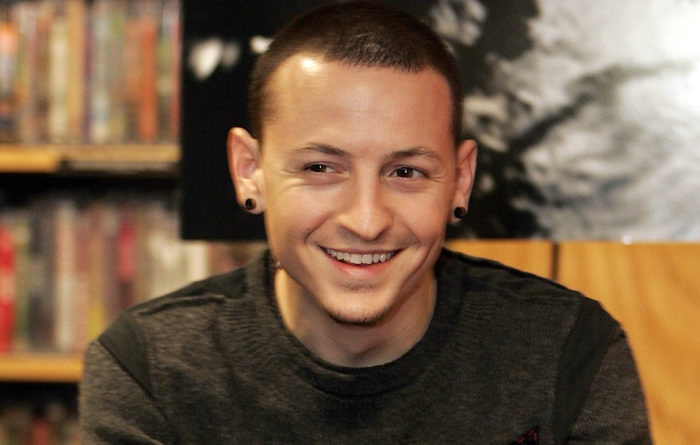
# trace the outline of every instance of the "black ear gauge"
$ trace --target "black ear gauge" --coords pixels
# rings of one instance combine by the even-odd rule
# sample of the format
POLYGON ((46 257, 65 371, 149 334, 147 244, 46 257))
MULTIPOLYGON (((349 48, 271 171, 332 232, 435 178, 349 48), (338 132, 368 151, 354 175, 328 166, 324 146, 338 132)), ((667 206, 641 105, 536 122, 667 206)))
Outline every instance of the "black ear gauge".
POLYGON ((244 205, 244 206, 246 210, 252 210, 256 207, 256 203, 254 199, 250 198, 249 198, 245 200, 244 205))
POLYGON ((453 210, 453 214, 455 218, 459 219, 463 219, 466 215, 468 210, 464 207, 458 206, 460 207, 455 207, 453 210))

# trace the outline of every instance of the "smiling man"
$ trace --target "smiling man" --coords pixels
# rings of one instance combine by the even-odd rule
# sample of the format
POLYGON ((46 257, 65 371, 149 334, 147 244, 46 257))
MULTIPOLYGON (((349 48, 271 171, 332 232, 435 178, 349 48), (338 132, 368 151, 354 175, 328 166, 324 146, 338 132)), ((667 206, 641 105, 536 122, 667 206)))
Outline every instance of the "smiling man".
POLYGON ((327 361, 348 366, 375 366, 400 357, 422 337, 430 321, 436 296, 433 267, 440 254, 446 226, 454 207, 465 206, 474 175, 476 151, 474 142, 468 141, 455 148, 452 129, 451 96, 447 80, 433 69, 423 68, 409 73, 390 67, 364 67, 327 59, 322 55, 302 51, 284 60, 269 78, 265 100, 274 100, 274 111, 263 123, 262 144, 238 127, 230 135, 231 168, 241 202, 253 198, 257 204, 253 212, 264 212, 271 255, 281 264, 274 278, 277 303, 284 323, 307 348, 327 361))
POLYGON ((461 140, 461 99, 456 62, 433 31, 410 16, 375 4, 350 2, 321 7, 298 18, 281 31, 256 66, 251 79, 251 133, 235 127, 228 136, 229 165, 240 204, 252 213, 264 213, 269 251, 249 265, 127 310, 87 351, 85 375, 81 389, 81 420, 85 443, 562 443, 649 443, 644 402, 631 353, 621 329, 596 303, 546 280, 484 260, 462 256, 442 249, 446 224, 464 218, 475 172, 476 144, 461 140))

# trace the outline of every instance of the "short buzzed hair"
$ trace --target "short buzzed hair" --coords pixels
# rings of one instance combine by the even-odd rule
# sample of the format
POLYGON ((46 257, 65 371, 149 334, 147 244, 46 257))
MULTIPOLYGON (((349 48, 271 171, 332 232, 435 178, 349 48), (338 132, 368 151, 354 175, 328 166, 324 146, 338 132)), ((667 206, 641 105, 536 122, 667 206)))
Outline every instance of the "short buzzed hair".
POLYGON ((272 116, 274 111, 269 84, 270 79, 279 66, 290 57, 299 53, 308 53, 322 56, 325 60, 342 62, 355 66, 392 68, 412 73, 431 68, 443 76, 449 85, 452 105, 452 131, 456 145, 460 141, 462 128, 462 94, 457 61, 440 37, 427 25, 408 13, 369 1, 354 1, 329 4, 312 9, 298 16, 278 32, 265 53, 258 58, 251 75, 249 97, 249 107, 251 130, 254 136, 261 140, 264 121, 272 116))

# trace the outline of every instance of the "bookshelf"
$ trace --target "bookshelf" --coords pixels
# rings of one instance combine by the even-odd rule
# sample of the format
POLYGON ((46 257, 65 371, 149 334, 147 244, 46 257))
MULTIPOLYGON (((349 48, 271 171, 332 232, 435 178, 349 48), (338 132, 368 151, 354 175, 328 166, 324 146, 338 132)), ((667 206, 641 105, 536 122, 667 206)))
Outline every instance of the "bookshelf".
POLYGON ((188 254, 203 251, 179 244, 175 206, 179 187, 180 143, 180 104, 181 0, 16 0, 0 4, 0 198, 0 443, 25 443, 26 436, 7 437, 12 418, 23 417, 26 424, 44 415, 57 399, 74 421, 78 386, 83 370, 82 353, 58 351, 81 351, 125 306, 138 302, 134 295, 162 293, 162 281, 173 281, 166 262, 181 263, 188 254))

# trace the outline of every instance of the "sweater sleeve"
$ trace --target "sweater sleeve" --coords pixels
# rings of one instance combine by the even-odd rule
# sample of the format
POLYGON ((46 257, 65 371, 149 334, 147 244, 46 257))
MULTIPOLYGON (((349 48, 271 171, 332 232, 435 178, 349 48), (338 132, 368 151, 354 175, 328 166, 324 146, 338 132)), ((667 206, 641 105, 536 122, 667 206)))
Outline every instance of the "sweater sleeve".
POLYGON ((590 390, 580 413, 573 426, 569 444, 593 443, 598 444, 651 444, 645 401, 637 371, 630 348, 624 333, 620 330, 611 344, 592 383, 590 390))
POLYGON ((149 396, 141 385, 115 361, 113 357, 98 341, 93 341, 86 351, 84 373, 80 388, 80 420, 82 444, 111 444, 118 443, 141 444, 170 444, 175 443, 165 417, 151 396, 149 396))

